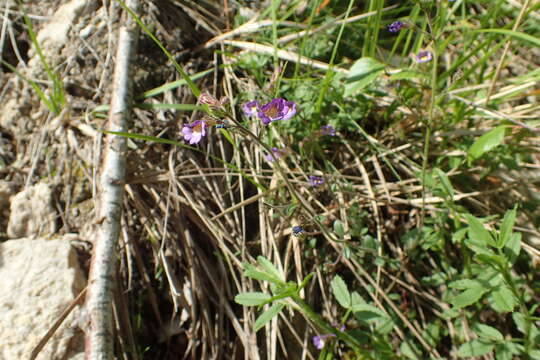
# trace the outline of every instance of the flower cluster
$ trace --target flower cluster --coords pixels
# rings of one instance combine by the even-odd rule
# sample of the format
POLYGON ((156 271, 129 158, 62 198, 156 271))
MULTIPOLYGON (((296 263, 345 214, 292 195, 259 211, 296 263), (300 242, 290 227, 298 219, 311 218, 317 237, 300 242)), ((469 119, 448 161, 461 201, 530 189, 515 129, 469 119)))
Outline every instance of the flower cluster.
POLYGON ((257 101, 250 101, 243 105, 243 110, 246 116, 250 117, 256 115, 262 120, 263 124, 267 125, 274 121, 285 120, 289 119, 296 114, 297 108, 295 103, 291 101, 287 101, 281 98, 276 98, 261 106, 257 101))

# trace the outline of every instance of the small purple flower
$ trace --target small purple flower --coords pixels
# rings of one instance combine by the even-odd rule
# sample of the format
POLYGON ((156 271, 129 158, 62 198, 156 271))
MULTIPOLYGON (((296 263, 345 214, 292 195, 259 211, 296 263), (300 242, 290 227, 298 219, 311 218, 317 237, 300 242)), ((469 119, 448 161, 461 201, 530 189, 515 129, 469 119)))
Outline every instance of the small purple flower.
POLYGON ((318 350, 322 350, 324 347, 327 339, 336 336, 333 334, 327 334, 323 335, 317 335, 312 338, 313 343, 318 350))
POLYGON ((311 186, 316 187, 323 185, 325 181, 322 177, 317 176, 313 175, 309 175, 308 177, 308 181, 311 186))
POLYGON ((258 114, 260 107, 258 101, 254 100, 248 102, 243 105, 243 110, 245 115, 249 117, 258 114))
POLYGON ((403 22, 399 21, 394 21, 388 26, 388 30, 393 33, 398 32, 406 25, 403 22))
POLYGON ((334 136, 336 135, 336 131, 335 128, 330 125, 325 125, 321 127, 320 132, 321 130, 321 135, 327 135, 334 136))
POLYGON ((289 119, 296 114, 296 103, 291 101, 287 101, 281 98, 277 98, 264 105, 259 108, 258 115, 261 119, 265 125, 267 125, 272 122, 280 120, 285 120, 289 119))
POLYGON ((416 62, 419 63, 423 63, 431 61, 433 57, 432 53, 428 50, 422 50, 414 57, 416 62))
POLYGON ((297 225, 292 228, 292 232, 294 236, 298 236, 304 232, 303 228, 301 226, 297 225))
POLYGON ((272 162, 276 161, 273 159, 278 159, 285 155, 286 154, 285 151, 279 149, 275 147, 273 147, 272 149, 271 147, 272 153, 272 154, 266 154, 264 157, 267 161, 272 163, 272 162), (273 156, 271 155, 273 154, 273 156))
POLYGON ((206 128, 206 123, 201 120, 197 120, 190 124, 185 124, 182 129, 183 137, 184 135, 184 140, 189 141, 189 144, 196 144, 200 142, 202 138, 206 135, 205 126, 206 128))
MULTIPOLYGON (((323 349, 325 345, 327 340, 330 338, 336 337, 336 335, 334 334, 324 334, 322 335, 317 335, 312 338, 313 343, 318 350, 322 350, 323 349)), ((342 332, 346 330, 345 325, 342 325, 339 330, 342 332)), ((335 326, 337 328, 338 325, 334 324, 334 328, 335 326)))

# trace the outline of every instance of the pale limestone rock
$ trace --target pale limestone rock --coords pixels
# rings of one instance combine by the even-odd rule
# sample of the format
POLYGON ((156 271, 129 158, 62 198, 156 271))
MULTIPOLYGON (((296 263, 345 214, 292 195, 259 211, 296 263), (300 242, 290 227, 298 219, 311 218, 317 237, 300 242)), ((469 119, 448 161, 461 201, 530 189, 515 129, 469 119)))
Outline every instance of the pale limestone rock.
POLYGON ((7 231, 8 237, 13 238, 35 236, 54 233, 56 229, 55 219, 56 215, 52 203, 52 191, 48 184, 40 183, 26 189, 12 197, 11 201, 9 222, 7 231))
MULTIPOLYGON (((25 238, 0 243, 0 340, 0 359, 29 359, 32 351, 60 315, 85 286, 84 276, 79 266, 76 252, 69 242, 77 236, 67 235, 61 238, 51 239, 40 238, 36 239, 25 238)), ((41 352, 37 359, 41 360, 72 359, 78 356, 83 349, 83 335, 78 326, 81 310, 77 306, 65 320, 41 352)))

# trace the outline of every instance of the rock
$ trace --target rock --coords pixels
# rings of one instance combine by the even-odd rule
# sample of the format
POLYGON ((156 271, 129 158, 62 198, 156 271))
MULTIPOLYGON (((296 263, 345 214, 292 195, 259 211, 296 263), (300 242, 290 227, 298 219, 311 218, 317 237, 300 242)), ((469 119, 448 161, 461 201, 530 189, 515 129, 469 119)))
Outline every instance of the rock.
POLYGON ((12 197, 11 202, 9 220, 7 234, 9 238, 15 238, 35 236, 54 233, 56 229, 55 219, 56 215, 52 203, 52 192, 50 186, 44 183, 40 183, 24 190, 12 197))
POLYGON ((0 233, 5 233, 7 226, 7 221, 9 217, 9 204, 10 198, 15 192, 16 187, 14 183, 3 180, 0 180, 0 233))
MULTIPOLYGON (((66 235, 60 238, 52 239, 43 238, 33 239, 28 238, 8 241, 0 244, 0 306, 0 359, 29 359, 31 352, 57 319, 84 287, 86 281, 78 263, 76 251, 70 244, 70 240, 76 238, 74 235, 66 235)), ((47 343, 37 358, 43 360, 72 359, 83 351, 83 334, 78 325, 81 311, 78 305, 64 321, 47 343)))
MULTIPOLYGON (((89 5, 89 0, 73 0, 63 4, 57 9, 49 22, 41 29, 37 35, 37 39, 44 54, 48 61, 52 58, 57 58, 62 48, 68 43, 69 35, 71 29, 85 9, 89 5)), ((29 62, 30 68, 41 68, 41 62, 38 56, 34 56, 29 62)))

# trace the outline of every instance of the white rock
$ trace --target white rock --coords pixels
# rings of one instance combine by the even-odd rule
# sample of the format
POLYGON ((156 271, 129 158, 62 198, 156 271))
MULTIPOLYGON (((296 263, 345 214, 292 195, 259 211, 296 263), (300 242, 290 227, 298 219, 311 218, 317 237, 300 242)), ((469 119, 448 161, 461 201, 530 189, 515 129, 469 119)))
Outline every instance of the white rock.
MULTIPOLYGON (((28 238, 8 241, 0 244, 0 340, 0 359, 29 359, 32 351, 60 315, 85 286, 84 276, 79 266, 75 249, 69 244, 74 235, 69 235, 56 239, 32 239, 28 238)), ((76 307, 46 344, 37 359, 43 360, 72 359, 83 350, 83 335, 77 324, 79 318, 80 308, 76 307)))
POLYGON ((26 189, 12 197, 11 201, 9 222, 7 231, 8 237, 13 238, 27 237, 54 233, 56 229, 55 219, 56 215, 52 203, 52 191, 48 184, 41 183, 26 189))

